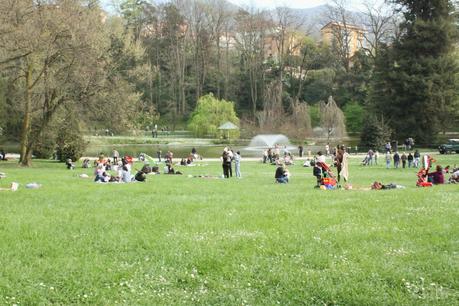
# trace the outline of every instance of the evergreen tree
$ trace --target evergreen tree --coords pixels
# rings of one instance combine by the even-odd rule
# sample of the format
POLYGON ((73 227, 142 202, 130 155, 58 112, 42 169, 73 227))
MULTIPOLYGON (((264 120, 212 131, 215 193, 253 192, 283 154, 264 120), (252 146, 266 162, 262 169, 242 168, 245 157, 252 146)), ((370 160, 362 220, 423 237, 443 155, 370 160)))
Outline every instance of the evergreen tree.
POLYGON ((452 13, 453 7, 451 2, 447 0, 394 0, 393 3, 399 4, 406 20, 400 24, 401 35, 394 43, 392 48, 382 51, 376 63, 372 95, 376 109, 388 119, 398 139, 403 139, 410 136, 425 144, 433 142, 441 127, 441 122, 454 107, 457 102, 457 95, 456 78, 458 67, 452 53, 456 36, 456 30, 452 13))
POLYGON ((383 118, 379 119, 373 115, 369 115, 371 116, 366 116, 363 124, 363 128, 360 137, 360 146, 366 149, 371 149, 375 150, 382 149, 385 143, 390 142, 391 131, 390 127, 386 123, 383 118))

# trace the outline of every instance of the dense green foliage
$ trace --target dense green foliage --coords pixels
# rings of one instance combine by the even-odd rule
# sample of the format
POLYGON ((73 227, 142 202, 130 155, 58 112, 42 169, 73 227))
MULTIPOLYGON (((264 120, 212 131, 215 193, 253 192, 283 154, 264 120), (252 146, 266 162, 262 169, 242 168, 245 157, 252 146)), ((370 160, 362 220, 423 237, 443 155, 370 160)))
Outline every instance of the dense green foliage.
POLYGON ((452 15, 453 6, 449 0, 429 1, 398 0, 394 2, 402 6, 402 11, 405 19, 400 25, 401 34, 394 42, 393 47, 386 49, 377 60, 375 78, 373 100, 376 109, 388 119, 397 138, 414 137, 420 143, 430 143, 435 140, 437 133, 452 123, 450 120, 458 106, 457 76, 458 70, 457 60, 453 56, 454 44, 457 40, 457 32, 452 15))
POLYGON ((383 118, 379 118, 373 115, 367 116, 366 115, 364 120, 362 130, 360 137, 360 147, 376 150, 382 150, 384 144, 391 141, 391 137, 392 131, 391 127, 385 122, 383 118))
POLYGON ((350 132, 357 133, 362 131, 362 129, 364 118, 364 109, 362 105, 354 101, 350 101, 352 102, 347 103, 343 109, 346 121, 346 125, 348 132, 350 132))
POLYGON ((230 138, 239 138, 239 130, 237 129, 228 131, 224 130, 218 130, 219 126, 227 122, 230 122, 239 127, 239 121, 234 108, 234 103, 230 101, 220 100, 214 97, 213 94, 209 94, 200 98, 197 103, 196 108, 192 114, 188 125, 188 129, 193 132, 194 135, 200 137, 209 135, 213 137, 226 137, 229 132, 230 138))
POLYGON ((79 160, 83 155, 87 146, 87 143, 84 139, 81 132, 77 121, 69 119, 64 122, 61 122, 60 127, 55 141, 56 145, 56 158, 61 161, 65 161, 68 159, 75 161, 79 160))
MULTIPOLYGON (((24 305, 48 304, 147 305, 273 305, 309 304, 362 305, 456 305, 458 300, 459 276, 457 235, 459 231, 458 218, 457 185, 446 185, 425 189, 415 188, 416 169, 385 170, 383 165, 371 167, 359 166, 361 157, 351 159, 350 176, 354 191, 323 191, 314 189, 315 180, 310 169, 303 168, 300 163, 289 168, 293 177, 287 186, 273 183, 274 167, 256 162, 242 161, 242 180, 187 178, 188 174, 221 175, 220 162, 204 162, 199 167, 176 167, 186 175, 179 176, 160 175, 148 177, 146 183, 96 185, 91 179, 80 179, 77 174, 86 173, 92 178, 93 169, 66 170, 63 164, 40 160, 28 169, 18 168, 16 162, 0 163, 0 172, 7 172, 8 178, 0 181, 2 187, 15 180, 21 184, 17 192, 0 191, 1 227, 1 252, 0 303, 24 305), (406 190, 371 191, 363 189, 375 180, 406 185, 406 190), (30 182, 42 183, 43 187, 37 190, 24 189, 24 185, 30 182)), ((458 163, 458 155, 434 156, 442 165, 458 163)))

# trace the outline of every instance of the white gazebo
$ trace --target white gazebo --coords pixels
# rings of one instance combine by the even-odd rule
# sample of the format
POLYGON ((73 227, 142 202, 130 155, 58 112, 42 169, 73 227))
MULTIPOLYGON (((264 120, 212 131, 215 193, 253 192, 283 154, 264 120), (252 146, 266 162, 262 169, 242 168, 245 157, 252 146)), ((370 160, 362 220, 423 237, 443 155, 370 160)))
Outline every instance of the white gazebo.
POLYGON ((236 130, 240 128, 231 122, 229 121, 224 123, 217 128, 220 130, 226 130, 227 132, 227 137, 229 140, 229 134, 230 130, 236 130))

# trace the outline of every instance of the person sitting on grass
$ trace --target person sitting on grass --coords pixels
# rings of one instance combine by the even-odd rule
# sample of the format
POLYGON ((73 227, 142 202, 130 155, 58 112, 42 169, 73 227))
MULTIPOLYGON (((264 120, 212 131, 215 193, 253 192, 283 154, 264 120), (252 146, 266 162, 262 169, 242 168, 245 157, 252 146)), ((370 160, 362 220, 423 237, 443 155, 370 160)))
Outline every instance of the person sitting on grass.
POLYGON ((171 164, 167 164, 167 165, 164 169, 164 174, 169 174, 174 175, 174 174, 178 175, 182 175, 182 172, 178 171, 175 171, 175 170, 172 166, 171 164))
POLYGON ((108 173, 104 171, 101 175, 96 176, 95 182, 106 183, 111 181, 111 177, 108 173))
POLYGON ((290 182, 289 181, 289 173, 287 169, 283 164, 276 169, 275 176, 275 178, 277 183, 282 183, 282 184, 290 182))
POLYGON ((98 159, 94 161, 94 165, 96 166, 100 164, 106 165, 104 164, 106 164, 106 160, 104 154, 102 153, 100 153, 98 159))
POLYGON ((444 184, 444 175, 442 167, 439 165, 436 166, 436 171, 434 172, 428 173, 428 180, 430 181, 435 185, 440 184, 444 184))
POLYGON ((89 168, 90 166, 90 160, 86 158, 87 159, 84 159, 82 164, 82 168, 89 168))
POLYGON ((105 169, 108 171, 112 170, 112 165, 110 159, 107 159, 106 163, 105 164, 105 169))
POLYGON ((105 171, 105 169, 104 165, 100 164, 98 164, 95 171, 95 182, 104 181, 104 177, 103 175, 105 171))
POLYGON ((152 173, 153 171, 151 166, 148 165, 150 164, 146 164, 142 167, 141 171, 146 174, 152 173))
POLYGON ((454 169, 452 172, 452 174, 450 178, 449 179, 449 183, 450 183, 454 184, 459 183, 459 169, 454 169))
POLYGON ((67 159, 65 164, 66 164, 68 170, 72 170, 76 167, 75 166, 72 160, 70 158, 68 159, 67 159))
POLYGON ((285 165, 293 165, 293 158, 290 152, 288 152, 284 157, 284 161, 285 165))
POLYGON ((123 165, 121 173, 121 181, 125 183, 128 183, 132 182, 132 176, 129 169, 127 165, 123 165))
POLYGON ((135 181, 141 182, 145 182, 146 180, 146 174, 141 170, 137 172, 135 176, 135 181))

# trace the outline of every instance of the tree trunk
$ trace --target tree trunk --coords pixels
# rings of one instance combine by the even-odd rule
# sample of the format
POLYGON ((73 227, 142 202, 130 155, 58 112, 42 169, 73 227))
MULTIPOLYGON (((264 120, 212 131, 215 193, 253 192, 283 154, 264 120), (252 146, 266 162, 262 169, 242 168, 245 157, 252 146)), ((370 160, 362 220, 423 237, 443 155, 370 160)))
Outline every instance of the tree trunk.
POLYGON ((217 50, 217 96, 220 100, 221 98, 221 58, 220 41, 220 37, 218 32, 216 44, 217 50))
POLYGON ((31 122, 31 107, 32 91, 31 93, 32 87, 32 66, 29 62, 27 65, 26 80, 26 89, 24 111, 24 115, 22 125, 21 137, 20 152, 20 162, 22 166, 31 166, 31 151, 29 155, 27 149, 29 142, 29 134, 31 122))

